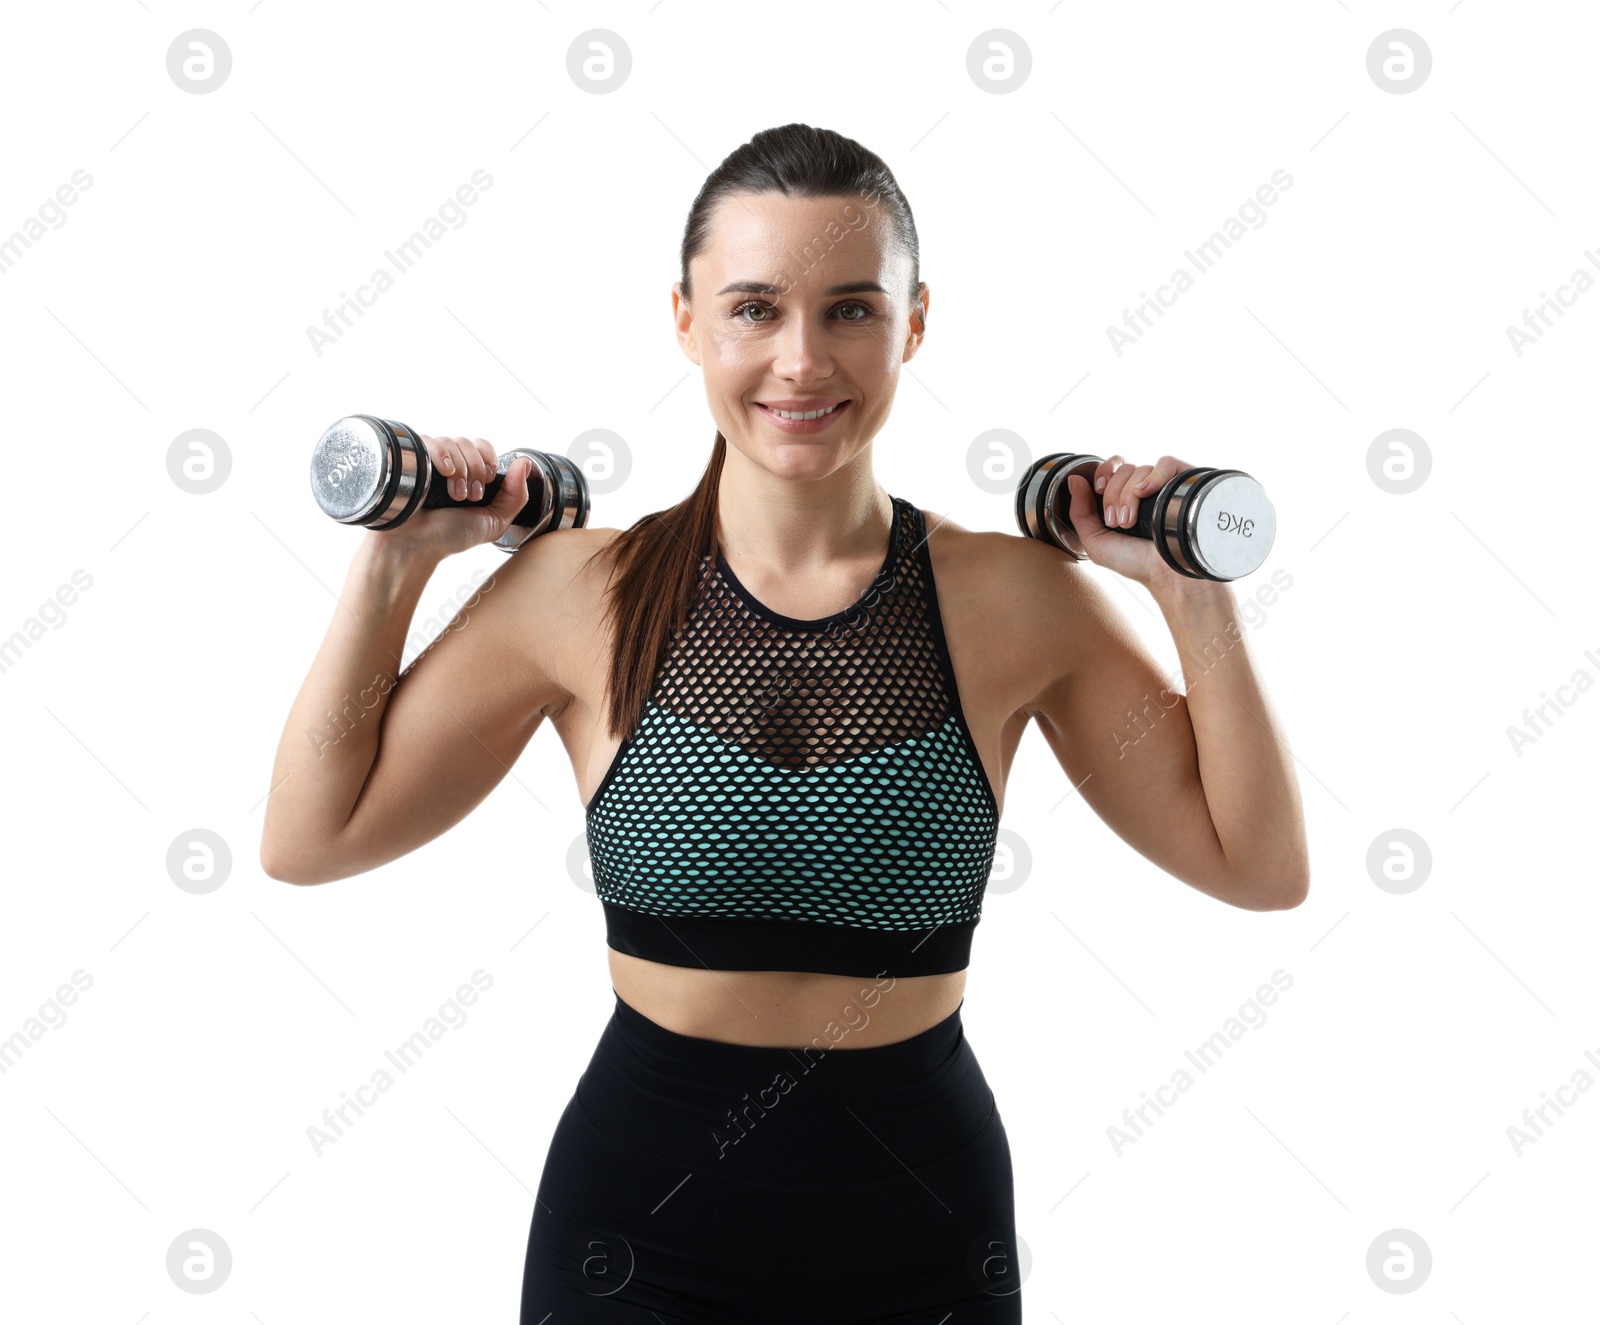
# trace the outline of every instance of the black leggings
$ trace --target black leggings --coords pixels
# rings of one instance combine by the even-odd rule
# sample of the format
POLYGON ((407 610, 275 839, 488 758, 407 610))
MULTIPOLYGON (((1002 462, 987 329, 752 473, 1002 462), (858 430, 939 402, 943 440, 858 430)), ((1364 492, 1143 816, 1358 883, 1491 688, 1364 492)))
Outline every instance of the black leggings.
POLYGON ((963 1031, 959 1010, 911 1039, 862 1049, 848 1048, 848 1032, 816 1037, 826 1049, 764 1049, 681 1035, 649 1020, 620 997, 553 1135, 536 1197, 522 1286, 521 1325, 708 1325, 712 1322, 791 1322, 1015 1325, 1021 1318, 1010 1149, 993 1094, 963 1031))

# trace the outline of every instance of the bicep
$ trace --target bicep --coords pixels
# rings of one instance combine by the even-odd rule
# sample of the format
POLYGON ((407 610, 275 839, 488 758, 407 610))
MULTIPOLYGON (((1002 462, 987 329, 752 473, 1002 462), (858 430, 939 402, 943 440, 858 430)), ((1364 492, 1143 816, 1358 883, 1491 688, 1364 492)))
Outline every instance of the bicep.
POLYGON ((1031 713, 1060 765, 1084 800, 1122 840, 1167 872, 1212 895, 1221 896, 1226 860, 1205 800, 1195 738, 1182 689, 1171 689, 1151 652, 1112 601, 1107 591, 1075 565, 1070 565, 1049 618, 1062 636, 1052 677, 1031 706, 1031 713))
POLYGON ((566 698, 547 652, 560 633, 546 618, 556 600, 554 582, 556 550, 541 539, 528 542, 477 589, 440 633, 397 678, 383 713, 376 758, 344 831, 345 852, 362 869, 369 869, 405 854, 450 829, 476 807, 506 776, 544 719, 544 710, 566 698))

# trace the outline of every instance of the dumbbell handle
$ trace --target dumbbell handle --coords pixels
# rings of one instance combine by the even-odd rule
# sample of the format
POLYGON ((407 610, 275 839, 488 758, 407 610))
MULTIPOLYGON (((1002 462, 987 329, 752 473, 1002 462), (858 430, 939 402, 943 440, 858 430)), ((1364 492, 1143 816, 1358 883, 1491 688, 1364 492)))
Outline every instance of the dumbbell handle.
MULTIPOLYGON (((1135 522, 1129 526, 1107 525, 1113 532, 1148 539, 1154 538, 1158 491, 1139 500, 1136 509, 1132 512, 1135 516, 1135 522)), ((1103 524, 1106 520, 1106 510, 1103 493, 1091 491, 1090 495, 1097 513, 1103 524)), ((1070 488, 1063 483, 1059 499, 1062 504, 1062 513, 1066 514, 1071 502, 1070 488)))

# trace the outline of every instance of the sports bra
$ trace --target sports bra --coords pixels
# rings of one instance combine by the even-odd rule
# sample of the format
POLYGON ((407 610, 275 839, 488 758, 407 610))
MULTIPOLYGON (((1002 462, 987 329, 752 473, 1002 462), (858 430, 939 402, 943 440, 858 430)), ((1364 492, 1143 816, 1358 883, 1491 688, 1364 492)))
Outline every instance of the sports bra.
POLYGON ((592 876, 604 913, 609 948, 664 964, 726 970, 776 970, 865 976, 937 974, 965 969, 994 857, 999 817, 996 800, 960 703, 937 602, 923 512, 892 495, 893 523, 884 562, 869 588, 851 607, 814 621, 789 618, 766 608, 741 584, 721 554, 703 556, 696 596, 658 671, 636 728, 625 737, 585 813, 592 876))

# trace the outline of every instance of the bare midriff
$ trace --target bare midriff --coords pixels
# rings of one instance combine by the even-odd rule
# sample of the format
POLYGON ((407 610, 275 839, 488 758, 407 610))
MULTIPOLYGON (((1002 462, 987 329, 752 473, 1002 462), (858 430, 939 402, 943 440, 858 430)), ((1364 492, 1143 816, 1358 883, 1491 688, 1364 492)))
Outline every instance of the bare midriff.
POLYGON ((799 1048, 810 1044, 838 1049, 867 1048, 908 1039, 946 1019, 962 1003, 967 971, 933 975, 865 977, 779 971, 738 971, 683 967, 648 961, 606 947, 613 988, 622 1001, 662 1027, 682 1035, 749 1046, 799 1048))

